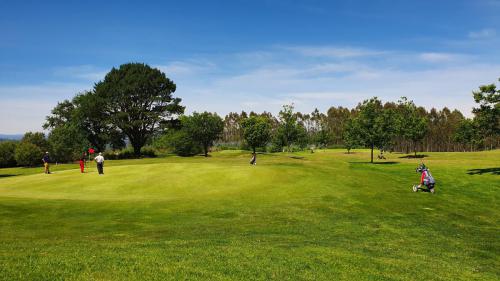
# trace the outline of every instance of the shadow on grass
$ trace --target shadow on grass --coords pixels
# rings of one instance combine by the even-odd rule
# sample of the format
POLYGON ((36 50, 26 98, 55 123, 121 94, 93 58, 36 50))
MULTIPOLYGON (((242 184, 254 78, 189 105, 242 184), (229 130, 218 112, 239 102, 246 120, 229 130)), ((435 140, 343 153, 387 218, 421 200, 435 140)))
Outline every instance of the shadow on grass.
POLYGON ((401 162, 394 161, 378 162, 374 162, 372 163, 368 161, 369 162, 348 162, 351 164, 367 164, 384 165, 388 165, 397 164, 401 162))
POLYGON ((305 158, 306 157, 298 156, 289 156, 289 158, 301 160, 305 158))
POLYGON ((0 174, 0 178, 8 177, 17 176, 17 174, 0 174))
POLYGON ((476 169, 472 169, 468 170, 467 174, 472 175, 478 175, 487 174, 500 175, 500 167, 497 167, 493 168, 476 169))
POLYGON ((399 158, 415 159, 429 157, 429 155, 422 154, 420 155, 410 155, 400 156, 399 158))

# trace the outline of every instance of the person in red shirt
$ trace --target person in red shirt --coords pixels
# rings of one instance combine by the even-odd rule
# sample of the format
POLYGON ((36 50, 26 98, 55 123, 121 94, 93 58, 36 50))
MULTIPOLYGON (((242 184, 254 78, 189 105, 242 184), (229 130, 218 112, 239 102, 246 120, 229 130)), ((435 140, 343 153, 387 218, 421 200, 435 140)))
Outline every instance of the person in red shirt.
POLYGON ((80 156, 79 162, 81 173, 85 173, 84 172, 86 157, 85 151, 83 154, 82 152, 81 158, 80 156))

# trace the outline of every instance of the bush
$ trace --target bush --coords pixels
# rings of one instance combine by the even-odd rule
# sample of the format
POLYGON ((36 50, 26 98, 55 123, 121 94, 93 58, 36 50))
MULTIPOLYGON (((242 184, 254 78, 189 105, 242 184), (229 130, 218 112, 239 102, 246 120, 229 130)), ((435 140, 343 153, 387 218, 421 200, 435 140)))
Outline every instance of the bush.
POLYGON ((180 156, 192 156, 201 153, 202 151, 200 144, 195 141, 185 130, 177 130, 179 131, 172 132, 168 134, 167 142, 173 153, 174 153, 180 156))
POLYGON ((25 166, 34 166, 41 163, 42 161, 43 153, 41 149, 37 146, 29 142, 22 142, 16 147, 15 152, 15 159, 18 165, 25 166))
MULTIPOLYGON (((133 148, 130 147, 125 149, 119 150, 106 150, 103 155, 106 160, 113 160, 128 159, 132 159, 137 158, 137 157, 134 152, 133 148)), ((143 147, 141 150, 141 155, 147 157, 156 157, 157 155, 155 149, 151 147, 143 147)))
POLYGON ((0 167, 12 167, 16 166, 15 152, 17 145, 17 143, 13 141, 7 141, 5 142, 0 142, 0 167))

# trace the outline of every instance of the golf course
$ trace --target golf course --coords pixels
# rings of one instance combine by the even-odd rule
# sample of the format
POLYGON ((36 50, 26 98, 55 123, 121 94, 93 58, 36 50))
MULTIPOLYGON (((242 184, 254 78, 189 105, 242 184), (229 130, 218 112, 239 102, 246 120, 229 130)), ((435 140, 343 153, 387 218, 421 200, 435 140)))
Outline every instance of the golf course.
POLYGON ((369 150, 355 150, 350 155, 343 150, 318 150, 313 152, 258 154, 256 166, 249 165, 249 151, 227 151, 213 152, 210 157, 185 157, 171 156, 130 160, 106 161, 104 175, 98 175, 93 162, 82 175, 77 164, 52 165, 52 174, 44 175, 42 167, 0 169, 0 280, 446 280, 499 280, 500 274, 500 150, 462 153, 439 153, 425 152, 424 158, 408 158, 405 154, 387 153, 387 159, 369 164, 369 150), (412 192, 411 186, 419 182, 421 175, 414 170, 423 160, 436 179, 436 193, 412 192))

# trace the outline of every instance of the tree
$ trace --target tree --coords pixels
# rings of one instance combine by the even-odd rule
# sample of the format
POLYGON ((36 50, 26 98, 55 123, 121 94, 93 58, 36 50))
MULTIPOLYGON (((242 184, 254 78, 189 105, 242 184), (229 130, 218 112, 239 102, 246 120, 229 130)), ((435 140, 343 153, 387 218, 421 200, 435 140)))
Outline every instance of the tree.
POLYGON ((265 146, 269 141, 271 137, 271 126, 269 122, 266 118, 258 116, 252 116, 245 119, 241 122, 241 126, 243 130, 243 136, 245 140, 252 149, 255 154, 256 148, 265 146))
POLYGON ((360 138, 359 140, 360 130, 356 119, 351 118, 345 121, 344 125, 345 127, 343 131, 343 139, 344 145, 348 152, 349 155, 350 153, 351 148, 352 149, 361 143, 360 138))
POLYGON ((48 137, 48 141, 51 147, 52 154, 51 158, 55 159, 58 162, 70 162, 75 160, 79 158, 82 154, 89 146, 84 134, 76 127, 69 124, 63 126, 59 126, 53 129, 50 133, 48 137))
POLYGON ((384 110, 381 102, 378 98, 374 97, 369 100, 365 100, 362 104, 358 105, 359 112, 354 122, 356 122, 356 126, 360 139, 364 145, 368 146, 371 150, 371 163, 373 163, 373 151, 376 146, 381 149, 385 149, 389 145, 391 140, 394 135, 394 118, 395 114, 393 110, 391 109, 384 110))
POLYGON ((11 141, 7 141, 3 142, 0 142, 0 167, 12 167, 16 165, 15 155, 16 145, 17 147, 17 142, 11 141))
POLYGON ((223 121, 216 113, 212 113, 206 112, 200 113, 194 112, 192 116, 185 116, 181 119, 181 123, 183 128, 191 137, 191 139, 197 142, 202 146, 204 153, 205 157, 208 157, 208 152, 209 148, 213 145, 214 141, 219 138, 223 131, 224 125, 223 121))
MULTIPOLYGON (((470 151, 474 150, 473 149, 474 144, 475 144, 480 141, 477 140, 477 135, 475 125, 473 120, 469 119, 465 119, 460 122, 460 123, 454 135, 454 141, 466 145, 470 145, 470 151)), ((464 146, 464 151, 465 149, 466 146, 464 146)))
POLYGON ((408 141, 413 143, 414 152, 416 158, 417 154, 417 144, 422 141, 426 134, 428 129, 428 125, 427 118, 419 113, 416 106, 412 101, 408 101, 406 97, 402 97, 398 104, 398 111, 399 115, 397 119, 398 121, 398 135, 404 139, 408 141))
POLYGON ((479 91, 474 91, 473 96, 476 103, 480 106, 472 110, 475 115, 475 121, 478 126, 478 131, 483 138, 491 137, 496 138, 500 136, 500 89, 499 91, 494 83, 489 85, 483 85, 479 87, 479 91))
POLYGON ((172 97, 177 87, 172 80, 167 78, 164 73, 145 64, 139 63, 129 63, 121 65, 118 69, 114 68, 106 75, 104 80, 95 85, 94 90, 97 96, 103 100, 106 105, 106 113, 109 117, 110 122, 124 133, 128 138, 133 147, 136 156, 140 156, 140 150, 161 126, 184 112, 184 107, 180 105, 181 99, 172 97))
POLYGON ((297 121, 297 116, 294 112, 294 108, 293 105, 284 105, 282 110, 279 113, 279 125, 275 137, 275 143, 282 146, 286 146, 288 151, 292 150, 291 149, 291 145, 298 140, 302 132, 300 126, 297 121))
POLYGON ((22 143, 30 143, 36 146, 41 150, 44 152, 49 151, 49 145, 45 137, 45 134, 41 132, 26 132, 21 140, 22 143))
POLYGON ((18 165, 25 166, 34 166, 40 163, 42 158, 43 154, 42 150, 36 145, 30 142, 22 142, 16 147, 15 154, 15 159, 18 165))

